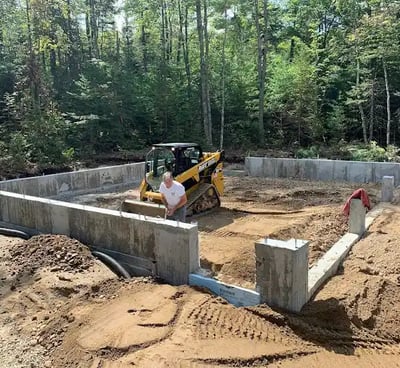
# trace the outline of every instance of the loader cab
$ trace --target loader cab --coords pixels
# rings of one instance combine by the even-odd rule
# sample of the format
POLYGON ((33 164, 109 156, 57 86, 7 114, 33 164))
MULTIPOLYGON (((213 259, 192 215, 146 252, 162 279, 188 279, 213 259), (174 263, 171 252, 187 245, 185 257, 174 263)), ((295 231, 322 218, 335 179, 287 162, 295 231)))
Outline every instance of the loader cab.
POLYGON ((146 161, 145 165, 146 171, 146 175, 145 179, 148 185, 150 186, 152 191, 158 191, 162 181, 163 174, 168 171, 172 172, 174 177, 188 170, 199 163, 203 158, 203 153, 200 146, 194 143, 165 143, 163 144, 155 144, 146 156, 146 161))
POLYGON ((188 170, 192 167, 198 164, 202 159, 202 152, 200 146, 190 146, 188 147, 178 147, 174 149, 174 154, 176 162, 174 173, 173 171, 174 177, 188 170))

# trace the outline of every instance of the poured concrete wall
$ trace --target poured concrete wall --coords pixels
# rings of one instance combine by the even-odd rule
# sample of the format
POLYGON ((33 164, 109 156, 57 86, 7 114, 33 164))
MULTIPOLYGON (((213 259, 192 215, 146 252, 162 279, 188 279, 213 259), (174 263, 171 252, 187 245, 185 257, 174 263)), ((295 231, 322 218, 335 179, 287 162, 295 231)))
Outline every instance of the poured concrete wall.
POLYGON ((154 265, 155 275, 175 285, 188 283, 189 274, 198 270, 199 264, 198 230, 196 225, 154 218, 94 207, 29 196, 10 192, 0 191, 0 221, 7 224, 13 224, 36 233, 38 231, 44 233, 63 234, 76 239, 87 245, 92 245, 143 259, 154 265))
POLYGON ((127 186, 133 183, 138 183, 144 176, 144 162, 107 167, 64 173, 36 177, 16 179, 0 182, 0 190, 40 197, 51 198, 66 196, 72 194, 80 194, 105 190, 112 188, 127 186))
POLYGON ((295 178, 303 180, 336 181, 340 181, 360 183, 381 183, 384 176, 394 176, 394 181, 396 186, 400 185, 400 163, 365 162, 313 159, 294 159, 278 158, 256 157, 246 157, 245 161, 245 165, 249 175, 259 177, 282 178, 295 178))
POLYGON ((255 244, 256 264, 256 280, 257 290, 260 294, 260 301, 274 307, 279 307, 291 311, 299 312, 307 301, 308 297, 308 241, 293 239, 285 241, 267 238, 258 240, 255 244))

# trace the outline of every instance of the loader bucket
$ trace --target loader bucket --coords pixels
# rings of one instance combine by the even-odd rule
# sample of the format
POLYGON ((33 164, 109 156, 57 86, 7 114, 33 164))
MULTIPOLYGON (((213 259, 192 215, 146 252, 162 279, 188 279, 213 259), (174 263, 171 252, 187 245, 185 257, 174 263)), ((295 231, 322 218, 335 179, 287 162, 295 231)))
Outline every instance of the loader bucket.
POLYGON ((134 200, 127 199, 123 201, 121 206, 121 210, 125 212, 139 214, 147 216, 165 218, 165 207, 164 205, 134 200))

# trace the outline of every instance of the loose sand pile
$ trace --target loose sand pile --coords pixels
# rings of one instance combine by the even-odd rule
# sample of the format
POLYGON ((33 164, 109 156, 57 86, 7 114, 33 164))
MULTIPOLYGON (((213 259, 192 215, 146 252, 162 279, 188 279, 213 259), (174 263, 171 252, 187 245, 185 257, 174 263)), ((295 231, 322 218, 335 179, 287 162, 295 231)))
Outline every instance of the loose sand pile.
POLYGON ((93 263, 94 258, 91 254, 88 248, 77 240, 68 237, 63 235, 37 235, 25 241, 11 251, 11 257, 20 270, 24 270, 28 272, 32 272, 39 268, 48 267, 53 271, 61 271, 82 272, 90 267, 93 263))

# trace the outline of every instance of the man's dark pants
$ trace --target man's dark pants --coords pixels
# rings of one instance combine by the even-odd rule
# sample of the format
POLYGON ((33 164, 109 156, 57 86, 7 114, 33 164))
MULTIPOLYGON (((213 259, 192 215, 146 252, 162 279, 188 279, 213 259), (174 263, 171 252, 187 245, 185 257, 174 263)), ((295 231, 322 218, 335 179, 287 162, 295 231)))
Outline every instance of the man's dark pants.
POLYGON ((183 206, 176 210, 172 216, 167 216, 167 219, 183 222, 186 222, 186 206, 183 206))

